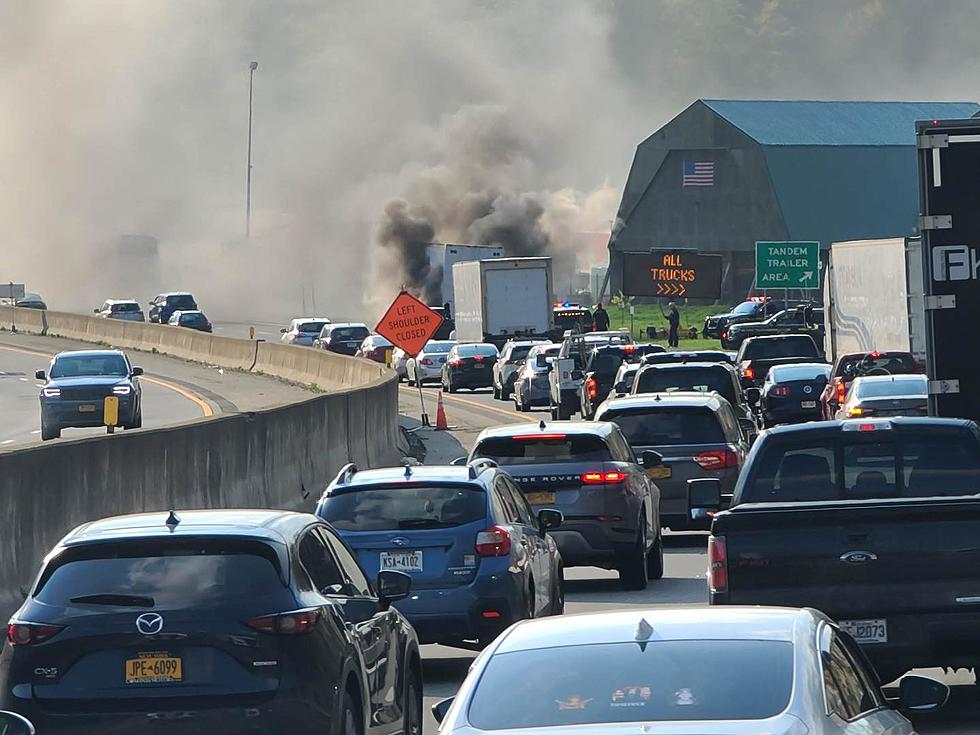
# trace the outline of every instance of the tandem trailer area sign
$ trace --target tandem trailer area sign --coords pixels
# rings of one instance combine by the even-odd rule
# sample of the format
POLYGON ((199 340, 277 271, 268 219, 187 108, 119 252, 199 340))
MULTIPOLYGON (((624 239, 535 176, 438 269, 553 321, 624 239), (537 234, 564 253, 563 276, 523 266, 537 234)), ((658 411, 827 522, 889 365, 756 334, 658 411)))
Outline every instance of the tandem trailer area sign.
POLYGON ((628 252, 622 253, 623 273, 623 293, 629 296, 719 299, 721 294, 722 256, 701 254, 693 251, 679 250, 656 250, 647 253, 628 252))
POLYGON ((756 241, 756 288, 761 290, 768 289, 820 289, 820 280, 819 242, 810 241, 788 241, 784 242, 766 241, 756 241))

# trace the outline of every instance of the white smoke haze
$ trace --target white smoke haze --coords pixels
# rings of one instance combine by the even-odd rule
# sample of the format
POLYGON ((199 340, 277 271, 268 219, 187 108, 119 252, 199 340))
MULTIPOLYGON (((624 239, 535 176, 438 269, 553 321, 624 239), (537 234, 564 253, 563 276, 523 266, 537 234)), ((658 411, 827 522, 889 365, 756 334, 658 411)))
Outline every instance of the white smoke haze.
POLYGON ((334 317, 370 318, 407 278, 398 246, 380 247, 388 203, 401 200, 402 212, 432 229, 435 240, 504 242, 516 252, 548 252, 572 268, 577 233, 608 230, 636 144, 698 97, 929 99, 977 99, 973 76, 980 3, 957 1, 654 0, 648 2, 471 0, 261 2, 257 0, 11 0, 0 4, 0 181, 0 281, 24 281, 54 308, 91 309, 110 295, 146 299, 164 289, 192 289, 212 318, 285 319, 300 311, 304 293, 315 287, 318 310, 334 317), (123 234, 151 235, 159 239, 159 268, 112 269, 111 241, 123 234), (252 240, 243 241, 248 63, 256 58, 252 240))

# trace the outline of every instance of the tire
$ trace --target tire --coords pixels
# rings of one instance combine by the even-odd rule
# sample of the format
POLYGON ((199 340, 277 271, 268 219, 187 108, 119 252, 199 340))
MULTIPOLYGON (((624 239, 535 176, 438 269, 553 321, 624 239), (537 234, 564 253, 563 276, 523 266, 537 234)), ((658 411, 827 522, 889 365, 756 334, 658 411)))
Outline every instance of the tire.
POLYGON ((524 404, 518 401, 516 395, 514 399, 515 410, 518 412, 524 413, 528 411, 528 408, 525 407, 524 404))
POLYGON ((360 713, 360 709, 349 691, 345 691, 343 696, 341 712, 340 727, 340 735, 363 735, 363 721, 360 713))
POLYGON ((422 735, 423 731, 423 719, 422 710, 423 706, 422 693, 422 686, 416 674, 412 673, 406 689, 406 695, 404 729, 403 731, 405 735, 422 735))
POLYGON ((493 398, 496 400, 501 400, 502 398, 501 391, 497 388, 496 384, 492 384, 493 398))
POLYGON ((550 610, 550 615, 555 616, 563 614, 565 609, 564 588, 564 570, 560 565, 556 571, 556 577, 554 587, 552 593, 552 604, 550 610))
POLYGON ((535 617, 535 591, 533 579, 531 580, 525 595, 524 605, 524 609, 522 613, 522 620, 533 620, 535 617))
POLYGON ((413 375, 408 372, 408 369, 406 369, 406 381, 409 387, 416 387, 416 382, 413 375))
POLYGON ((450 374, 447 381, 446 392, 451 393, 455 393, 458 391, 458 387, 453 384, 452 375, 450 374))
POLYGON ((512 393, 511 389, 506 386, 507 385, 502 385, 500 391, 501 398, 505 401, 510 399, 512 393))
POLYGON ((641 530, 632 549, 621 557, 618 567, 622 589, 629 591, 641 591, 647 588, 647 562, 645 544, 645 532, 641 530))
POLYGON ((61 434, 61 427, 54 427, 42 423, 41 428, 41 437, 42 441, 45 441, 53 439, 60 438, 61 434))
POLYGON ((125 426, 124 429, 137 429, 142 427, 142 415, 141 404, 135 413, 133 421, 130 424, 125 426))
POLYGON ((552 405, 550 409, 551 419, 554 420, 558 420, 558 409, 554 406, 552 405))
POLYGON ((657 580, 662 579, 664 572, 663 541, 662 534, 658 532, 657 537, 653 546, 647 556, 646 564, 648 580, 657 580))

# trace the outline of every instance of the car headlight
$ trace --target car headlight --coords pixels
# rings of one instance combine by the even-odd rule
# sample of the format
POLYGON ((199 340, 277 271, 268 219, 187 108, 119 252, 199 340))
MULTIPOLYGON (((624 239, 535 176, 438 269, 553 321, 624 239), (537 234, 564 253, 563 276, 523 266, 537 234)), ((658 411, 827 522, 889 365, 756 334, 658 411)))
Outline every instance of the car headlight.
POLYGON ((116 395, 129 395, 132 391, 131 387, 126 385, 120 385, 113 387, 113 393, 116 395))
POLYGON ((46 387, 42 389, 42 393, 44 397, 54 398, 55 397, 60 397, 61 393, 59 388, 46 387))

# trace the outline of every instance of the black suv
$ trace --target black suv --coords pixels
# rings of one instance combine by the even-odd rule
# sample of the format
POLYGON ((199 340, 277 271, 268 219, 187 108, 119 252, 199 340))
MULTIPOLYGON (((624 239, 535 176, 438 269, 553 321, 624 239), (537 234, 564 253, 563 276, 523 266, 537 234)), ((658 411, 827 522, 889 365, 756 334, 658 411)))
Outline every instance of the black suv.
POLYGON ((111 518, 84 524, 67 535, 47 556, 25 602, 10 621, 0 667, 0 708, 27 716, 41 733, 178 732, 184 735, 267 732, 299 735, 312 732, 373 733, 382 722, 391 730, 421 732, 422 679, 417 639, 412 628, 390 603, 407 597, 412 581, 404 572, 384 571, 370 582, 349 548, 328 525, 313 515, 270 510, 224 510, 152 513, 111 518))
POLYGON ((153 323, 167 324, 174 311, 198 311, 198 306, 193 296, 187 292, 167 292, 159 295, 149 302, 148 320, 153 323))
POLYGON ((660 465, 661 457, 654 452, 644 453, 640 464, 619 428, 608 422, 559 422, 548 425, 542 420, 536 429, 526 423, 488 428, 479 434, 468 460, 484 458, 494 460, 515 480, 533 507, 555 508, 564 514, 564 524, 552 532, 565 566, 599 566, 618 570, 623 588, 631 590, 646 589, 648 579, 660 579, 663 574, 663 553, 659 513, 660 502, 659 491, 647 478, 644 469, 660 465))
POLYGON ((745 398, 741 389, 738 372, 731 364, 724 363, 692 362, 643 366, 638 373, 633 384, 632 394, 661 393, 665 394, 690 391, 699 392, 716 392, 730 403, 743 429, 748 432, 754 432, 756 428, 754 421, 754 411, 745 398))

